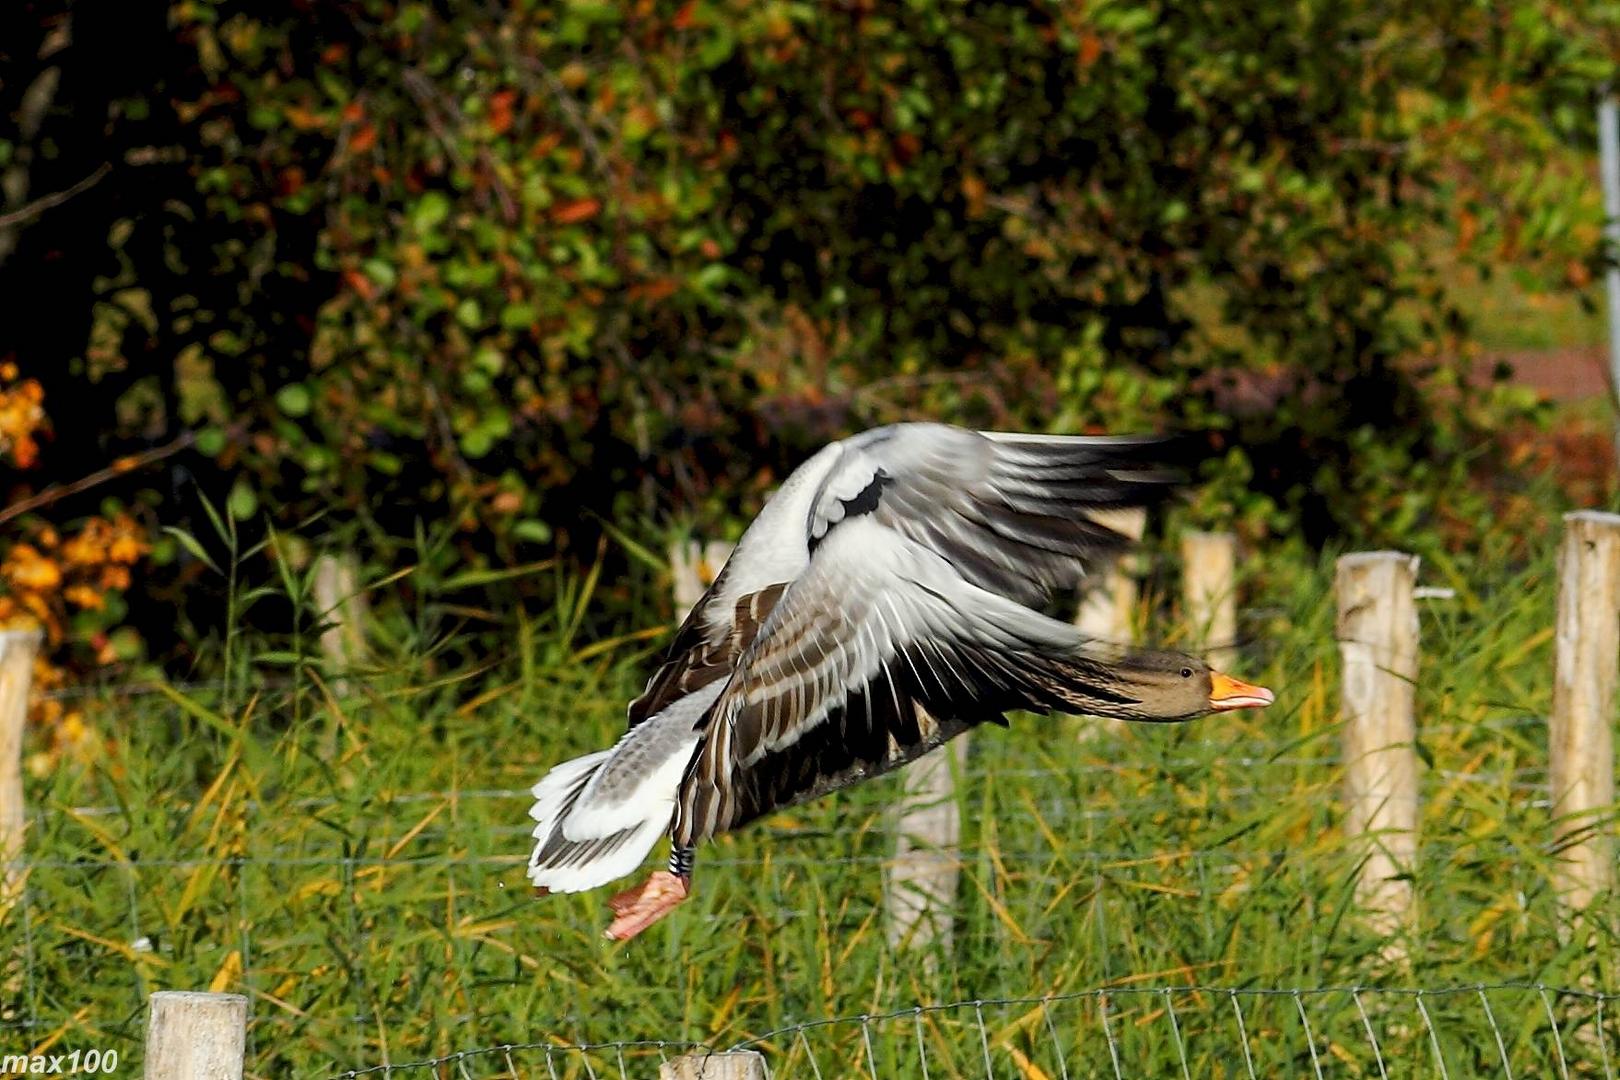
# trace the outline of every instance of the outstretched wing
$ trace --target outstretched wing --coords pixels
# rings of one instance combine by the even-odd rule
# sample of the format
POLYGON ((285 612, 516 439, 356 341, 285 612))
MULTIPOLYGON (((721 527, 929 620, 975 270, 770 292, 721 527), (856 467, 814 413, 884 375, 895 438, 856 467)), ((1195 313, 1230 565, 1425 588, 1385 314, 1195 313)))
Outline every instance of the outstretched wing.
MULTIPOLYGON (((736 672, 711 711, 677 803, 676 840, 686 844, 737 826, 778 806, 798 802, 907 763, 965 729, 1017 707, 1060 708, 1071 703, 1075 681, 1088 682, 1084 641, 1073 627, 1025 607, 1074 582, 1090 560, 1130 543, 1088 513, 1160 500, 1180 474, 1161 464, 1165 441, 986 435, 935 425, 902 425, 851 439, 817 495, 806 523, 809 566, 784 589, 736 661, 736 672)), ((1093 701, 1109 692, 1095 683, 1086 689, 1093 701)))
POLYGON ((806 524, 809 564, 778 596, 734 661, 736 671, 706 718, 704 736, 677 797, 676 840, 687 845, 771 811, 906 764, 961 732, 1015 708, 1065 708, 1079 684, 1092 701, 1109 696, 1077 630, 1026 607, 1077 581, 1092 560, 1119 552, 1132 541, 1089 515, 1161 501, 1182 475, 1165 462, 1174 446, 1167 440, 985 434, 934 424, 901 424, 851 438, 817 493, 806 524))
POLYGON ((906 424, 875 430, 847 441, 845 452, 825 483, 808 525, 811 551, 841 522, 868 513, 877 523, 944 557, 965 580, 1024 604, 1040 604, 1055 590, 1073 587, 1092 562, 1118 553, 1133 541, 1104 522, 1109 511, 1161 502, 1185 476, 1174 460, 1185 455, 1185 441, 1156 436, 1132 437, 1056 436, 974 432, 939 424, 906 424))
MULTIPOLYGON (((688 844, 744 823, 774 808, 795 803, 905 764, 962 731, 1014 708, 1057 709, 1073 706, 1077 678, 1101 665, 1081 655, 1085 641, 1073 627, 966 582, 943 558, 867 518, 840 526, 821 544, 806 573, 789 585, 707 716, 702 739, 677 796, 676 842, 688 844)), ((1086 689, 1091 701, 1108 693, 1100 678, 1086 689)))
POLYGON ((827 470, 806 463, 819 477, 805 518, 786 522, 788 529, 750 530, 733 558, 686 619, 644 691, 628 708, 632 728, 682 697, 730 676, 792 578, 797 575, 832 529, 844 521, 864 515, 946 559, 964 580, 1021 603, 1039 605, 1053 590, 1073 588, 1094 560, 1114 555, 1132 542, 1107 522, 1108 511, 1160 502, 1183 477, 1177 461, 1185 456, 1186 442, 1158 436, 1123 437, 1057 436, 970 431, 941 424, 901 424, 869 431, 826 449, 827 470), (739 558, 753 554, 755 573, 734 573, 739 558))

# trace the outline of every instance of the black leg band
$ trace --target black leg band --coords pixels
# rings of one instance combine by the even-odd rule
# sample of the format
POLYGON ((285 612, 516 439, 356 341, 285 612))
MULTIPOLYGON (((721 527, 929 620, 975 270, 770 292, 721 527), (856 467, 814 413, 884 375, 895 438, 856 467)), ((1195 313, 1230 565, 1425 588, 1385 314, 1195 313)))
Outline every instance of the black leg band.
POLYGON ((672 847, 669 862, 669 871, 676 876, 683 878, 690 878, 695 858, 695 847, 676 845, 672 847))

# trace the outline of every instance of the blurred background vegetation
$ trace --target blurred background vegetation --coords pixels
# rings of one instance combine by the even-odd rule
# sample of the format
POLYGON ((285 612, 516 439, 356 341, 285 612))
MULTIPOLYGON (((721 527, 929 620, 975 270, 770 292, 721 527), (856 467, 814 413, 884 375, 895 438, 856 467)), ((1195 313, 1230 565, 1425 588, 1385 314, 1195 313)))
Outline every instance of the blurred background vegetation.
POLYGON ((255 586, 301 573, 323 545, 358 551, 369 581, 394 580, 406 606, 432 593, 468 628, 504 631, 596 567, 590 631, 644 624, 664 539, 697 521, 709 536, 735 530, 791 466, 824 440, 900 417, 1064 431, 1209 429, 1219 452, 1189 516, 1260 539, 1464 550, 1480 521, 1507 519, 1529 540, 1551 520, 1525 493, 1539 468, 1588 505, 1611 497, 1606 417, 1590 408, 1551 411, 1514 368, 1589 359, 1601 333, 1592 283, 1602 267, 1592 104, 1620 54, 1620 18, 1613 3, 1291 3, 640 0, 437 4, 380 0, 107 4, 19 0, 0 7, 0 506, 0 620, 36 619, 51 632, 49 683, 73 674, 217 671, 232 627, 291 636, 298 604, 255 586))
MULTIPOLYGON (((792 1021, 938 1001, 1164 982, 1264 987, 1499 982, 1613 988, 1617 896, 1606 898, 1599 946, 1564 931, 1551 888, 1545 740, 1559 509, 1618 505, 1599 292, 1603 260, 1593 106, 1620 59, 1620 3, 1133 0, 513 0, 491 3, 8 0, 0 5, 0 626, 34 621, 49 633, 28 756, 28 875, 18 917, 0 918, 0 1035, 13 1045, 116 1046, 133 1062, 150 989, 206 986, 254 995, 250 1075, 283 1077, 525 1039, 679 1037, 724 1044, 792 1021), (893 781, 868 785, 717 841, 691 912, 628 951, 603 948, 599 895, 534 901, 523 887, 526 787, 552 763, 608 743, 673 616, 665 551, 676 536, 731 537, 790 468, 825 440, 893 419, 1072 432, 1183 428, 1211 433, 1206 476, 1154 544, 1185 524, 1236 531, 1245 543, 1238 671, 1279 689, 1265 714, 1074 739, 1029 718, 975 744, 960 789, 966 828, 956 951, 927 966, 883 946, 880 917, 893 781), (1391 974, 1384 939, 1347 916, 1358 854, 1338 831, 1332 554, 1353 544, 1414 550, 1452 599, 1423 605, 1419 710, 1426 807, 1409 969, 1391 974), (370 605, 347 668, 323 660, 317 641, 333 617, 315 582, 325 552, 349 552, 370 605)), ((1497 1021, 1430 999, 1456 1076, 1489 1073, 1497 1021)), ((1545 997, 1503 1015, 1515 1075, 1552 1075, 1545 997)), ((1252 1005, 1261 1074, 1305 1075, 1316 1045, 1252 1005)), ((1170 1074, 1183 1046, 1142 1003, 1122 1029, 1143 1075, 1170 1074)), ((1176 637, 1172 560, 1146 558, 1143 621, 1176 637)), ((1408 1014, 1387 1026, 1414 1068, 1426 1030, 1408 1014)), ((1351 1073, 1374 1076, 1351 1013, 1338 1009, 1346 1035, 1351 1073)), ((1010 1026, 996 1040, 1036 1054, 1010 1026)))

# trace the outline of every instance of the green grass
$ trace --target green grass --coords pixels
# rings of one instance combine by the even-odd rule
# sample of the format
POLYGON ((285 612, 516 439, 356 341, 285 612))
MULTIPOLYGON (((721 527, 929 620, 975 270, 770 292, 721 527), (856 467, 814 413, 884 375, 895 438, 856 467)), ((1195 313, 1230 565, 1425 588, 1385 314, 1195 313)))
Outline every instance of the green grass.
MULTIPOLYGON (((1348 903, 1357 857, 1340 836, 1330 567, 1281 557, 1248 568, 1251 646, 1238 670, 1279 690, 1275 708, 1176 727, 1104 726, 1082 741, 1077 722, 1020 717, 1011 729, 976 732, 960 793, 965 833, 955 949, 926 963, 886 947, 881 899, 894 777, 777 816, 701 852, 695 900, 628 947, 605 944, 603 893, 533 899, 524 886, 526 788, 551 764, 613 740, 643 667, 619 652, 588 654, 589 642, 519 635, 481 671, 447 673, 404 655, 333 701, 309 678, 290 688, 263 675, 230 691, 111 698, 88 713, 111 745, 93 766, 66 766, 32 787, 27 904, 4 920, 0 950, 18 959, 0 989, 0 1049, 116 1047, 133 1069, 149 991, 215 987, 251 995, 250 1076, 316 1076, 500 1045, 671 1039, 722 1047, 763 1036, 777 1076, 920 1076, 919 1038, 932 1076, 1009 1077, 1113 1076, 1111 1052, 1130 1076, 1209 1076, 1248 1076, 1237 1012, 1257 1075, 1309 1075, 1313 1050, 1334 1076, 1378 1076, 1366 1022, 1396 1076, 1448 1076, 1504 1075, 1480 994, 1361 995, 1345 991, 1300 997, 1156 992, 1159 987, 1447 987, 1484 980, 1614 989, 1614 939, 1559 941, 1543 783, 1554 589, 1548 559, 1481 577, 1447 566, 1427 568, 1426 581, 1458 587, 1458 598, 1423 607, 1423 851, 1415 876, 1421 914, 1400 967, 1348 903), (911 1012, 920 1003, 1040 998, 1055 999, 911 1012), (806 1020, 899 1014, 768 1035, 806 1020)), ((1486 996, 1516 1076, 1558 1075, 1552 1015, 1568 1054, 1596 1062, 1593 1000, 1502 989, 1486 996)), ((560 1075, 654 1076, 655 1048, 553 1056, 560 1075)), ((548 1075, 545 1051, 531 1047, 468 1058, 438 1076, 548 1075)), ((1609 1053, 1620 1051, 1609 1002, 1609 1053)))

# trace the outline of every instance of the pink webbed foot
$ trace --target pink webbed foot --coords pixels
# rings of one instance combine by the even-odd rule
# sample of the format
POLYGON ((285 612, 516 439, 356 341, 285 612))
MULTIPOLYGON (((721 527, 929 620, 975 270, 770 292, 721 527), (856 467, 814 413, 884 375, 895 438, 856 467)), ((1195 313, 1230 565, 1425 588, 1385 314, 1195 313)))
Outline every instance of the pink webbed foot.
POLYGON ((605 932, 607 939, 618 941, 629 940, 662 918, 690 896, 690 880, 665 870, 653 872, 642 886, 619 893, 609 900, 609 905, 616 917, 605 932))

